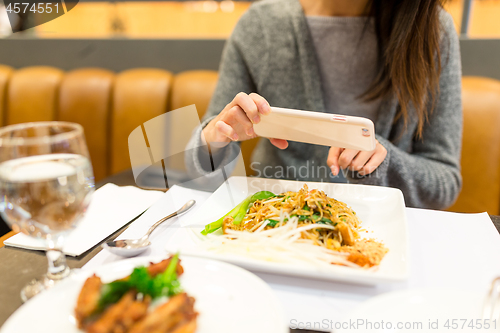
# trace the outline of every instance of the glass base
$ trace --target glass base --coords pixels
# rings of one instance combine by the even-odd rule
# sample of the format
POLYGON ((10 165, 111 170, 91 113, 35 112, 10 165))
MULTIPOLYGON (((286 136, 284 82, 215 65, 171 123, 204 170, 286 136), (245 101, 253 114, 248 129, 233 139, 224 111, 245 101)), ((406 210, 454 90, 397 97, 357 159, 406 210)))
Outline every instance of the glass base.
POLYGON ((74 274, 80 270, 78 269, 71 269, 67 268, 65 272, 61 274, 53 275, 48 274, 44 276, 40 279, 34 279, 27 284, 21 291, 20 295, 23 302, 26 302, 43 291, 51 288, 68 277, 74 274))
POLYGON ((34 279, 28 283, 21 291, 21 298, 23 302, 27 302, 27 301, 41 292, 46 289, 45 286, 41 280, 37 279, 34 279))

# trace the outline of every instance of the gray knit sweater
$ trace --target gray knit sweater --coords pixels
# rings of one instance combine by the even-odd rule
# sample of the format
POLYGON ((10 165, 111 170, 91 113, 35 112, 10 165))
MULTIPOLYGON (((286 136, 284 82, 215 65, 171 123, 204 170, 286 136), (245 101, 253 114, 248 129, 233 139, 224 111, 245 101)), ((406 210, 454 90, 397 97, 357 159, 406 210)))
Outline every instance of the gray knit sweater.
MULTIPOLYGON (((201 126, 193 135, 190 147, 201 147, 200 130, 231 101, 238 92, 255 92, 267 99, 271 106, 325 112, 325 101, 316 53, 306 19, 298 0, 266 0, 254 4, 242 17, 226 44, 221 63, 217 87, 201 126)), ((417 118, 415 112, 410 110, 410 118, 406 126, 401 118, 395 118, 399 105, 395 98, 387 98, 381 102, 375 125, 377 140, 389 151, 384 161, 372 174, 363 177, 355 172, 345 174, 350 183, 396 187, 402 190, 407 206, 442 209, 453 203, 461 189, 460 158, 462 131, 461 76, 459 45, 451 16, 443 10, 440 16, 442 28, 441 53, 442 63, 437 104, 424 128, 422 139, 416 139, 417 118)), ((307 181, 335 181, 325 168, 329 147, 289 141, 289 147, 283 151, 276 148, 266 139, 261 139, 252 157, 252 167, 258 176, 295 179, 307 181), (283 173, 290 168, 307 172, 283 173)), ((192 174, 210 176, 210 171, 200 163, 200 156, 206 154, 200 148, 187 155, 186 162, 192 174)), ((231 143, 214 160, 215 166, 230 165, 239 149, 237 143, 231 143)))

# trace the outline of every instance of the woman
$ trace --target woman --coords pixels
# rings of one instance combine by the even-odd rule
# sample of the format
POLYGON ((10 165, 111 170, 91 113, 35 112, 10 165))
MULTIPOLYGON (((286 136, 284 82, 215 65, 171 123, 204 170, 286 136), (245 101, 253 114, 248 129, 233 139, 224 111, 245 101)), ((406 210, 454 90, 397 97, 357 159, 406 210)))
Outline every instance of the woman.
MULTIPOLYGON (((198 147, 208 142, 214 168, 231 162, 238 150, 234 141, 243 141, 255 136, 252 126, 270 112, 269 105, 322 112, 368 117, 375 122, 377 145, 373 152, 365 152, 272 139, 262 139, 254 152, 252 166, 259 176, 321 181, 336 181, 343 172, 350 183, 397 187, 403 191, 407 206, 443 209, 453 203, 461 189, 460 158, 462 126, 461 93, 461 73, 458 40, 450 15, 443 10, 439 0, 275 0, 256 3, 243 15, 226 45, 221 64, 219 82, 200 130, 193 135, 192 145, 198 147), (308 175, 283 174, 283 167, 308 168, 308 175), (328 164, 331 173, 319 175, 310 168, 328 164), (271 170, 282 170, 273 174, 271 170)), ((200 164, 200 154, 204 153, 200 150, 190 156, 189 162, 198 174, 208 174, 210 168, 200 164)))

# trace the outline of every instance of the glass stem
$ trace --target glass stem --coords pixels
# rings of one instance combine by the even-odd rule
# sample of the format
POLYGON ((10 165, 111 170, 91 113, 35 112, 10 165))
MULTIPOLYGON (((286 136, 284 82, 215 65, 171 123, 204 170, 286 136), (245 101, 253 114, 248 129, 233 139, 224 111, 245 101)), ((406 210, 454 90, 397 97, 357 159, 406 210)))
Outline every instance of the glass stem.
POLYGON ((62 251, 58 249, 49 249, 46 253, 48 261, 48 268, 47 277, 52 280, 59 280, 64 278, 68 276, 70 272, 70 270, 66 263, 66 258, 62 251))
POLYGON ((59 280, 65 278, 69 273, 69 268, 66 262, 66 257, 61 250, 52 249, 47 251, 47 258, 49 262, 49 269, 47 273, 47 277, 52 280, 59 280))

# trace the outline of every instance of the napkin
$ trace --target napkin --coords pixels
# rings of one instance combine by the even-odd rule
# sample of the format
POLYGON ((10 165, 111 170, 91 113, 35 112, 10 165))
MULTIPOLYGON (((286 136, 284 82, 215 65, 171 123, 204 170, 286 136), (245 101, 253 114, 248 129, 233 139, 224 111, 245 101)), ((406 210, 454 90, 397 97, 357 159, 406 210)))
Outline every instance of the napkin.
MULTIPOLYGON (((91 203, 85 215, 74 230, 66 237, 63 247, 63 251, 66 255, 73 256, 79 256, 122 227, 142 213, 157 201, 164 193, 160 191, 147 191, 131 186, 122 187, 109 183, 96 190, 92 197, 91 203)), ((19 233, 4 241, 4 245, 33 250, 45 250, 46 246, 44 240, 32 238, 26 235, 19 233)))
MULTIPOLYGON (((144 235, 147 231, 155 222, 177 210, 190 200, 195 200, 196 203, 189 211, 182 215, 171 219, 162 224, 151 234, 150 239, 152 246, 139 256, 166 256, 165 245, 171 238, 173 233, 193 219, 197 219, 204 212, 199 210, 212 193, 203 191, 195 190, 174 185, 150 208, 127 228, 117 239, 138 238, 144 235)), ((123 258, 104 250, 99 253, 86 264, 83 268, 94 268, 105 264, 123 259, 123 258)))

